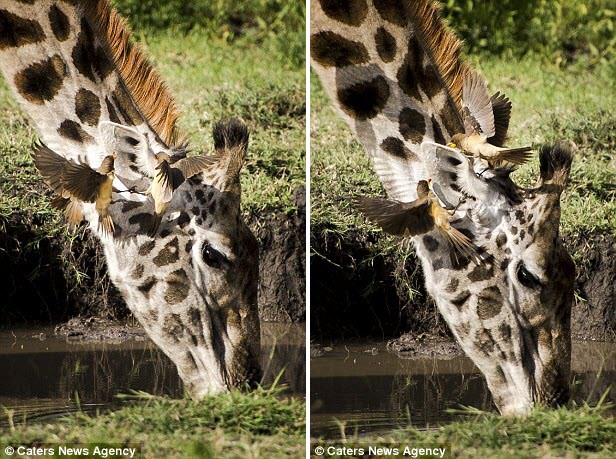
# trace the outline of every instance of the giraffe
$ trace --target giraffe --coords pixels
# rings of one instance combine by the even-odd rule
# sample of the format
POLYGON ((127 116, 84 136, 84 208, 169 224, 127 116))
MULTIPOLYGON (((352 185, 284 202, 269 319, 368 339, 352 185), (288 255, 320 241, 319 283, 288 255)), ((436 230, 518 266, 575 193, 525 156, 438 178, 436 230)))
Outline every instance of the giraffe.
MULTIPOLYGON (((457 341, 485 377, 497 408, 504 415, 524 415, 537 404, 552 405, 567 401, 570 370, 570 323, 575 267, 559 236, 560 197, 569 175, 574 147, 566 142, 543 147, 540 152, 540 178, 536 187, 524 189, 513 183, 508 173, 477 173, 474 160, 447 145, 455 134, 464 133, 462 92, 464 78, 473 70, 460 57, 460 41, 444 26, 436 3, 428 0, 311 0, 310 52, 312 64, 333 104, 363 145, 389 198, 407 204, 417 199, 417 182, 429 179, 443 204, 452 209, 451 225, 470 239, 483 259, 478 262, 467 256, 455 256, 442 233, 435 229, 412 239, 424 273, 426 287, 457 341)), ((505 106, 505 100, 497 93, 492 99, 505 106)))
POLYGON ((152 339, 174 362, 189 394, 198 398, 258 381, 260 377, 260 327, 257 307, 258 243, 240 215, 240 171, 245 160, 248 142, 248 129, 237 118, 214 126, 215 164, 181 184, 173 194, 154 238, 149 236, 155 206, 145 193, 153 178, 143 171, 147 155, 163 153, 173 157, 185 157, 189 147, 177 127, 178 113, 173 97, 138 45, 133 42, 126 23, 106 0, 0 0, 0 62, 5 79, 24 110, 29 115, 46 147, 65 158, 96 169, 107 155, 116 155, 112 200, 108 209, 115 225, 113 236, 97 232, 98 219, 95 204, 81 203, 81 211, 103 246, 109 274, 132 312, 152 339))

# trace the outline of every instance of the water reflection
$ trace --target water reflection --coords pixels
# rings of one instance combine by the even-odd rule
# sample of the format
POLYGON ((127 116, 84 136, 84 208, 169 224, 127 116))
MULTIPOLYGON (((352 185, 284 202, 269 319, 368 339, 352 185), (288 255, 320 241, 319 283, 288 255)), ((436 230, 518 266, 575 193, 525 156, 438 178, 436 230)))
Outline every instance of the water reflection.
MULTIPOLYGON (((311 433, 313 437, 340 438, 344 431, 345 435, 384 431, 411 423, 420 429, 449 422, 461 416, 446 410, 464 405, 475 407, 485 411, 496 411, 485 381, 470 359, 463 356, 406 359, 385 350, 385 343, 353 343, 333 346, 332 350, 321 357, 311 359, 311 433)), ((574 373, 572 390, 574 400, 595 402, 616 379, 616 343, 602 343, 584 342, 574 343, 572 368, 574 373)), ((613 402, 616 398, 612 392, 607 400, 613 402)))
MULTIPOLYGON (((101 342, 89 343, 69 342, 65 339, 53 336, 53 329, 0 331, 0 404, 15 411, 15 422, 22 421, 25 414, 27 422, 42 420, 75 411, 81 406, 82 411, 91 413, 122 404, 115 396, 119 393, 126 393, 130 390, 141 390, 152 394, 179 397, 183 395, 182 383, 172 362, 149 340, 118 343, 101 342), (48 337, 43 340, 38 338, 42 333, 48 337)), ((280 382, 288 387, 287 393, 303 396, 305 392, 305 334, 303 324, 267 324, 262 324, 262 362, 264 370, 264 385, 271 384, 281 370, 285 370, 280 382)), ((0 426, 5 426, 8 421, 0 418, 0 426)))

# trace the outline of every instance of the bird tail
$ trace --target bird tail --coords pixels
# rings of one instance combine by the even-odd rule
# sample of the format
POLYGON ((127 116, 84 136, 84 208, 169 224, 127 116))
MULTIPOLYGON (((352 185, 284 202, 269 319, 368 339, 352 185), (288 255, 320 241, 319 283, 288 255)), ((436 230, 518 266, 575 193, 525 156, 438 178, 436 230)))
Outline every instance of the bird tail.
POLYGON ((446 237, 453 249, 453 253, 456 262, 459 262, 458 255, 461 255, 466 258, 470 258, 475 264, 480 264, 485 261, 485 257, 484 257, 478 253, 478 249, 467 236, 455 228, 452 227, 448 230, 441 230, 446 237))
POLYGON ((99 214, 98 227, 99 232, 102 228, 103 235, 114 236, 115 226, 111 216, 108 212, 104 214, 99 214))
POLYGON ((531 158, 532 154, 532 149, 529 145, 528 147, 524 147, 508 149, 500 150, 498 158, 500 160, 515 164, 516 165, 521 165, 527 162, 531 158))
POLYGON ((52 207, 59 210, 62 210, 64 214, 68 221, 70 227, 74 227, 79 225, 83 221, 84 217, 79 202, 71 199, 60 196, 53 196, 51 203, 52 207))
POLYGON ((148 233, 148 237, 154 238, 156 235, 162 221, 163 216, 162 214, 154 213, 152 216, 152 221, 150 229, 148 233))

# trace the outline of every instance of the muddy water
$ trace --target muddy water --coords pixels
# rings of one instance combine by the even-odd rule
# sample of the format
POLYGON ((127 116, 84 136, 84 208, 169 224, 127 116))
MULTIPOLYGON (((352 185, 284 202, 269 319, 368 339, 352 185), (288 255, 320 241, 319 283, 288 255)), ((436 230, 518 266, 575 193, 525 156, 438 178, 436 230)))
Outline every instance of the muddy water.
MULTIPOLYGON (((81 343, 54 336, 53 328, 36 328, 38 329, 0 330, 0 405, 14 410, 14 422, 23 422, 24 416, 28 423, 49 420, 80 409, 85 412, 94 413, 121 406, 123 402, 115 396, 133 390, 141 390, 151 394, 181 397, 183 393, 182 383, 172 362, 149 340, 128 341, 121 343, 99 342, 81 343)), ((305 337, 303 324, 280 324, 264 323, 262 327, 262 360, 264 372, 264 384, 270 384, 283 368, 286 368, 280 381, 288 387, 287 393, 303 396, 305 392, 305 337)), ((3 414, 0 418, 0 426, 5 426, 8 421, 3 414)))
MULTIPOLYGON (((311 419, 311 437, 340 438, 342 434, 364 434, 370 432, 382 432, 411 423, 419 429, 450 422, 462 415, 447 412, 448 409, 459 409, 461 405, 470 406, 487 411, 495 411, 487 385, 470 359, 463 356, 406 359, 387 351, 383 342, 361 343, 335 345, 321 357, 311 358, 311 419)), ((576 401, 596 401, 610 385, 616 384, 616 343, 574 342, 572 365, 573 375, 572 396, 576 401)), ((612 391, 607 401, 616 401, 615 395, 612 391)))

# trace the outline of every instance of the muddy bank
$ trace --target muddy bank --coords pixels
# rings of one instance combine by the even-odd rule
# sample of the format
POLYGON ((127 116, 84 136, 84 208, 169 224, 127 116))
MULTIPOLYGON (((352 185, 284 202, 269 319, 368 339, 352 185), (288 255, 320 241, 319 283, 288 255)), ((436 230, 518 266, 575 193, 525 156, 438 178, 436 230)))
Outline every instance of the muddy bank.
MULTIPOLYGON (((76 316, 96 316, 117 320, 126 319, 130 314, 121 296, 108 277, 102 249, 97 240, 87 231, 81 230, 71 238, 61 234, 51 236, 40 233, 43 222, 25 210, 6 217, 0 215, 0 320, 4 324, 62 322, 76 316)), ((248 223, 259 240, 260 248, 260 270, 259 303, 262 319, 268 321, 298 322, 305 319, 305 193, 298 189, 294 195, 298 210, 284 212, 272 210, 249 216, 248 223)))
MULTIPOLYGON (((322 343, 331 339, 362 337, 397 337, 406 332, 416 334, 427 333, 433 336, 452 337, 446 324, 439 314, 433 301, 427 296, 419 261, 412 252, 394 251, 384 255, 377 249, 378 235, 357 229, 348 231, 343 235, 324 226, 316 226, 311 229, 311 303, 312 339, 322 343)), ((607 234, 565 235, 566 246, 575 259, 577 268, 576 299, 572 315, 572 333, 575 338, 607 341, 616 339, 616 236, 607 234)))

